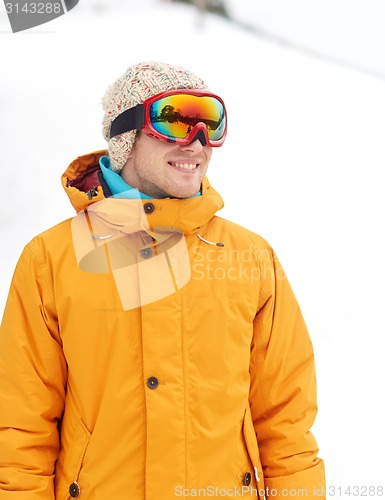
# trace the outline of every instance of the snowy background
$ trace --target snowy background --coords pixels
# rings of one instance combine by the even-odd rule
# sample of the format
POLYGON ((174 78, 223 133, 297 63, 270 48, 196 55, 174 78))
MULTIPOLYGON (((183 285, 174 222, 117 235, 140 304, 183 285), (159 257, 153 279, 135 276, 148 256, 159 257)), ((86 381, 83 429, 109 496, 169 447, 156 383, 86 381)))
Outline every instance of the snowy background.
MULTIPOLYGON (((108 85, 130 65, 143 60, 159 60, 183 65, 201 75, 213 90, 226 100, 229 118, 229 134, 224 147, 214 151, 208 179, 223 196, 226 206, 219 214, 258 232, 271 243, 285 268, 308 325, 316 353, 319 400, 319 412, 314 429, 325 462, 329 487, 360 487, 361 496, 369 496, 368 486, 385 486, 384 433, 384 328, 385 247, 384 228, 385 198, 383 173, 385 162, 385 68, 384 10, 383 1, 293 1, 283 1, 229 0, 230 10, 238 25, 212 14, 202 20, 193 7, 164 1, 140 0, 101 2, 83 0, 72 12, 47 24, 18 34, 12 34, 2 4, 0 10, 0 136, 2 155, 0 175, 0 315, 3 309, 13 270, 23 246, 35 235, 74 213, 61 187, 60 176, 70 161, 78 155, 106 147, 101 134, 101 97, 108 85), (251 25, 256 31, 242 29, 243 24, 251 25)), ((335 497, 349 498, 337 489, 335 497)))

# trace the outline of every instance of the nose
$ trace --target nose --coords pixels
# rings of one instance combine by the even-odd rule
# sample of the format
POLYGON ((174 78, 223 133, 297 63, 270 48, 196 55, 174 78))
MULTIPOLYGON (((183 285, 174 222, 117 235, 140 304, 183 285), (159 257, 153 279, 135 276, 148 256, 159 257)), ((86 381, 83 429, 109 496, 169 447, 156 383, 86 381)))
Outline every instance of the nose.
POLYGON ((183 151, 189 151, 195 153, 202 151, 203 147, 204 147, 200 141, 200 140, 197 139, 195 140, 189 144, 180 146, 180 149, 183 151))

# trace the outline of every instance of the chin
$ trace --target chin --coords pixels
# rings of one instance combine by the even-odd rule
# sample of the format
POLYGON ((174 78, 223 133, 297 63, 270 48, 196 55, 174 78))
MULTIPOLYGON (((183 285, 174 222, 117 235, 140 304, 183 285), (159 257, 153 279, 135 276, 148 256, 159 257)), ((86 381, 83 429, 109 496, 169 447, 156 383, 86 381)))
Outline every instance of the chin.
POLYGON ((174 182, 173 185, 169 185, 164 187, 164 192, 169 194, 167 195, 174 198, 180 198, 182 199, 191 197, 195 195, 200 191, 201 187, 201 181, 196 179, 195 178, 195 182, 174 182))

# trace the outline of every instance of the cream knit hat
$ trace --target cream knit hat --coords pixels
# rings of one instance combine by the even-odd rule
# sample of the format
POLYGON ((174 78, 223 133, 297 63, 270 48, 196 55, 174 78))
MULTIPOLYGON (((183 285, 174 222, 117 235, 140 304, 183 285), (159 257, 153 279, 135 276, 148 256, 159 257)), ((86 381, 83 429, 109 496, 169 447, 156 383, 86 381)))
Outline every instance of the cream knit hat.
POLYGON ((126 110, 144 102, 149 97, 168 90, 185 89, 209 90, 204 81, 183 67, 175 66, 159 62, 149 62, 134 65, 128 68, 126 72, 110 86, 102 99, 102 105, 105 113, 103 119, 103 136, 108 142, 108 150, 112 169, 119 174, 128 159, 138 131, 132 130, 111 138, 110 129, 112 121, 120 114, 126 110))

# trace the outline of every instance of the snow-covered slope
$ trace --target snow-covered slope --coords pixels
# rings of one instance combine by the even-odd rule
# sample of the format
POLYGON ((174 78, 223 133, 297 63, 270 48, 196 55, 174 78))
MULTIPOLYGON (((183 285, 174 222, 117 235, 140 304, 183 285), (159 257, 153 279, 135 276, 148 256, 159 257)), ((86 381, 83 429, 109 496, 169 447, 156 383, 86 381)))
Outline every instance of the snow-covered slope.
POLYGON ((382 0, 322 0, 315 1, 301 0, 231 0, 225 0, 230 15, 239 22, 258 29, 266 34, 288 42, 320 56, 338 60, 348 65, 385 77, 385 32, 384 28, 385 4, 382 0))

